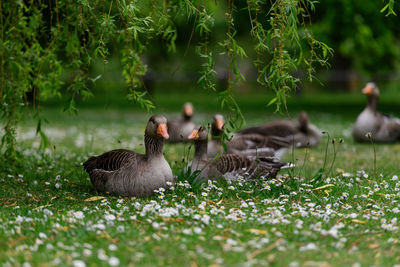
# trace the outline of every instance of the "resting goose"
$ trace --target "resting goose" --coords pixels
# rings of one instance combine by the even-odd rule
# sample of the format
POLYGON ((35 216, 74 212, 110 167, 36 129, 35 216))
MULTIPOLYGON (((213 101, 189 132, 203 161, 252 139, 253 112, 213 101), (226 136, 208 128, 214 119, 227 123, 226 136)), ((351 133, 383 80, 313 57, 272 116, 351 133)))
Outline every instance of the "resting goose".
MULTIPOLYGON (((243 135, 235 135, 229 141, 225 142, 227 149, 226 153, 233 154, 237 154, 249 156, 256 156, 273 157, 275 156, 279 158, 287 151, 287 148, 292 144, 286 138, 271 136, 264 136, 257 134, 247 134, 243 135)), ((223 115, 218 114, 214 115, 211 127, 211 132, 212 136, 210 141, 208 144, 208 156, 212 158, 219 154, 225 153, 222 143, 222 137, 224 121, 223 115)))
POLYGON ((173 143, 182 142, 186 142, 187 140, 188 142, 187 137, 192 131, 196 126, 191 120, 193 113, 193 107, 192 103, 188 102, 186 102, 183 106, 183 117, 179 119, 175 119, 169 120, 167 124, 170 138, 169 138, 168 142, 173 143))
POLYGON ((374 142, 397 142, 400 138, 400 120, 396 118, 390 118, 383 115, 377 110, 378 101, 379 97, 379 90, 375 83, 369 82, 362 91, 363 94, 367 95, 367 105, 358 117, 354 125, 353 130, 353 136, 356 141, 360 142, 364 142, 371 141, 365 136, 369 132, 371 133, 371 137, 374 142))
POLYGON ((108 192, 112 194, 126 196, 148 196, 152 194, 154 190, 162 187, 166 188, 166 181, 173 182, 173 177, 171 169, 163 154, 163 144, 164 140, 169 138, 167 130, 167 121, 165 117, 160 115, 154 115, 149 120, 146 128, 144 137, 145 145, 145 154, 140 154, 130 150, 120 149, 110 151, 98 156, 94 156, 90 158, 83 164, 85 170, 89 175, 92 183, 97 191, 102 192, 108 192))
POLYGON ((207 148, 208 136, 206 128, 201 125, 199 128, 194 130, 187 139, 194 140, 195 148, 195 152, 193 160, 188 166, 191 170, 191 172, 195 172, 196 170, 200 170, 200 172, 197 179, 208 180, 214 180, 222 177, 228 180, 235 180, 239 177, 242 177, 248 180, 260 177, 266 177, 271 178, 275 177, 278 171, 286 164, 275 160, 276 159, 265 157, 251 157, 235 154, 224 154, 214 159, 208 159, 207 152, 207 148))
POLYGON ((243 129, 238 133, 245 134, 259 134, 265 136, 272 136, 283 137, 291 142, 294 146, 299 147, 313 147, 318 145, 320 141, 321 137, 321 133, 318 128, 309 122, 309 118, 306 112, 300 112, 298 117, 298 121, 284 120, 280 120, 269 122, 264 124, 243 129))

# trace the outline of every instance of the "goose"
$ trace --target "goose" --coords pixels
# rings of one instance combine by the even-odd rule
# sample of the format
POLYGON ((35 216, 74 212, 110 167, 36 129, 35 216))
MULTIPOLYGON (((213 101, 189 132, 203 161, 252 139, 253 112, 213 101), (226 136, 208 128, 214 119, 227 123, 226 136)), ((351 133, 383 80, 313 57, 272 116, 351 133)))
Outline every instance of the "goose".
POLYGON ((309 118, 306 112, 303 111, 299 113, 297 121, 285 120, 278 120, 269 122, 264 124, 243 129, 244 130, 239 131, 240 134, 259 134, 265 136, 274 136, 283 137, 290 141, 296 147, 314 147, 318 145, 321 139, 321 131, 314 125, 309 122, 309 118))
MULTIPOLYGON (((243 135, 235 135, 229 141, 225 142, 227 149, 226 153, 233 154, 237 154, 249 156, 256 156, 275 157, 281 158, 291 145, 290 141, 285 138, 273 136, 264 136, 257 134, 245 134, 243 135)), ((211 132, 212 136, 210 141, 208 144, 208 157, 212 158, 220 154, 225 153, 222 143, 222 137, 224 121, 224 117, 220 114, 214 115, 211 127, 211 132)))
POLYGON ((111 194, 125 196, 137 196, 139 197, 152 195, 154 190, 162 187, 166 187, 168 182, 173 182, 173 175, 170 167, 163 154, 163 144, 164 140, 169 138, 167 130, 167 121, 165 117, 160 115, 154 115, 148 121, 144 136, 145 148, 145 154, 140 154, 130 150, 122 149, 118 149, 110 151, 98 156, 91 157, 83 164, 85 171, 89 174, 91 182, 97 191, 102 192, 108 192, 111 194))
POLYGON ((188 102, 186 102, 183 106, 182 112, 183 114, 182 118, 177 119, 169 120, 167 124, 170 138, 169 138, 168 142, 173 143, 184 142, 188 141, 187 137, 192 131, 196 126, 196 124, 191 120, 193 113, 193 107, 192 103, 188 102))
POLYGON ((248 180, 260 177, 268 178, 272 178, 276 177, 277 173, 282 167, 287 164, 280 162, 273 158, 263 157, 253 157, 235 154, 224 154, 214 159, 209 160, 207 153, 208 134, 206 128, 201 125, 199 128, 194 130, 188 137, 189 140, 194 140, 195 152, 192 162, 188 164, 192 173, 198 170, 200 171, 196 179, 205 180, 214 180, 222 177, 228 180, 235 180, 240 177, 242 177, 248 180))
POLYGON ((359 114, 353 127, 353 136, 356 141, 361 142, 366 142, 371 140, 366 136, 367 132, 371 133, 371 139, 375 142, 397 142, 400 138, 400 120, 396 118, 390 118, 383 115, 377 110, 378 101, 380 92, 376 84, 372 82, 368 82, 361 92, 367 96, 367 104, 364 110, 359 114))

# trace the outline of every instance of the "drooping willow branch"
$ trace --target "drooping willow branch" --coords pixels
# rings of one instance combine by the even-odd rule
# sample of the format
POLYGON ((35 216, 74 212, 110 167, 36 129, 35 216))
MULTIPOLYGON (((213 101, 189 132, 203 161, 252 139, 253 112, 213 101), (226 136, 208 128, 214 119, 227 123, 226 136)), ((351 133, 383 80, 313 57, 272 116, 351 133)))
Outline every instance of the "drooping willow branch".
POLYGON ((151 51, 153 42, 162 41, 169 53, 175 53, 178 33, 176 17, 195 18, 195 33, 198 40, 196 51, 201 60, 199 65, 200 73, 199 84, 206 90, 215 91, 222 107, 229 111, 232 128, 240 127, 244 120, 233 94, 236 83, 246 80, 238 65, 238 60, 251 54, 240 43, 237 29, 244 25, 237 25, 238 17, 248 13, 250 24, 248 31, 252 37, 257 57, 253 59, 258 71, 258 82, 267 88, 272 88, 276 93, 276 97, 270 103, 276 103, 278 108, 286 105, 285 98, 295 87, 298 80, 291 74, 302 61, 307 66, 311 77, 314 62, 325 64, 330 51, 326 45, 316 40, 312 34, 308 10, 313 9, 314 0, 278 0, 271 2, 255 0, 247 0, 247 9, 236 8, 242 3, 232 0, 221 2, 202 0, 175 0, 169 1, 159 0, 141 1, 117 0, 105 2, 101 0, 72 2, 63 0, 58 0, 40 5, 30 5, 22 1, 1 1, 0 6, 0 32, 2 45, 0 47, 0 85, 0 109, 4 130, 2 141, 7 155, 15 158, 15 128, 19 120, 25 113, 27 94, 33 91, 33 99, 35 106, 39 106, 36 100, 45 99, 51 96, 64 96, 68 99, 64 110, 76 112, 76 99, 93 97, 94 82, 102 77, 91 72, 94 62, 99 59, 107 64, 109 58, 118 53, 121 59, 121 71, 126 83, 128 99, 148 110, 155 108, 154 102, 144 86, 142 77, 147 71, 147 66, 143 60, 143 55, 151 51), (227 86, 217 91, 215 81, 217 73, 214 68, 216 55, 222 55, 227 58, 226 72, 228 76, 227 86), (225 14, 226 32, 224 36, 213 36, 218 10, 225 14), (304 59, 302 46, 303 39, 308 45, 309 57, 304 59))

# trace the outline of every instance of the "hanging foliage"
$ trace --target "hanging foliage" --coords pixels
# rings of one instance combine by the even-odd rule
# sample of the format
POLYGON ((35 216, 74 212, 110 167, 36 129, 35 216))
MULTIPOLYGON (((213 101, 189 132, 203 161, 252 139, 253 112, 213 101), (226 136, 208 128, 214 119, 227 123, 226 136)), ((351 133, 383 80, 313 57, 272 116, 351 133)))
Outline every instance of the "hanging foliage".
MULTIPOLYGON (((16 127, 27 106, 27 95, 32 95, 32 105, 37 112, 40 107, 39 101, 52 96, 69 96, 64 109, 69 112, 77 112, 76 99, 93 97, 92 84, 102 76, 90 73, 93 62, 100 59, 106 64, 111 56, 118 52, 127 90, 127 98, 147 110, 152 110, 155 106, 151 97, 143 85, 143 77, 146 73, 147 67, 143 60, 143 55, 152 47, 152 43, 161 40, 169 53, 175 52, 178 33, 175 20, 178 16, 194 20, 193 33, 197 37, 196 50, 199 57, 200 75, 199 83, 204 89, 216 92, 222 108, 226 108, 230 115, 232 128, 240 127, 243 122, 243 116, 232 94, 232 89, 237 82, 245 79, 238 66, 238 60, 247 57, 248 53, 238 40, 236 22, 238 10, 237 5, 244 3, 232 0, 222 3, 204 0, 192 1, 186 0, 164 1, 159 0, 143 1, 115 0, 117 1, 89 0, 70 1, 66 0, 55 0, 51 1, 4 1, 0 3, 1 23, 0 70, 1 80, 0 98, 1 106, 0 110, 4 129, 2 140, 3 151, 8 158, 16 158, 16 127), (217 50, 227 58, 227 87, 217 92, 215 83, 216 72, 214 68, 215 55, 210 47, 216 16, 214 12, 217 7, 224 10, 226 25, 226 33, 217 50), (66 75, 70 78, 62 79, 66 75)), ((298 80, 291 74, 299 64, 305 63, 311 79, 315 63, 326 65, 328 56, 332 53, 331 49, 313 37, 309 13, 313 11, 315 0, 284 0, 270 1, 248 0, 245 4, 248 10, 249 32, 252 37, 257 57, 253 59, 258 71, 258 82, 266 87, 275 90, 276 96, 270 103, 276 103, 278 111, 286 105, 286 96, 295 88, 298 80), (307 43, 307 54, 303 51, 307 43), (264 55, 269 54, 268 61, 264 55)), ((38 111, 38 130, 42 119, 38 111)), ((385 10, 391 10, 391 0, 385 10)))

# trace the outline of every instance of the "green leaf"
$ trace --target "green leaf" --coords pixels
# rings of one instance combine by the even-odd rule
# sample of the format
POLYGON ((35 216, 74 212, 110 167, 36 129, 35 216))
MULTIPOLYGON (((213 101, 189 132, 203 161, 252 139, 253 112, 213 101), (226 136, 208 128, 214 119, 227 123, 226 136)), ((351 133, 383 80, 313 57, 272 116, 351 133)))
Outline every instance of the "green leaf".
POLYGON ((387 3, 380 11, 382 14, 387 8, 388 10, 389 4, 389 3, 387 3))
POLYGON ((276 97, 272 98, 268 103, 267 106, 269 106, 277 102, 278 98, 276 97))

